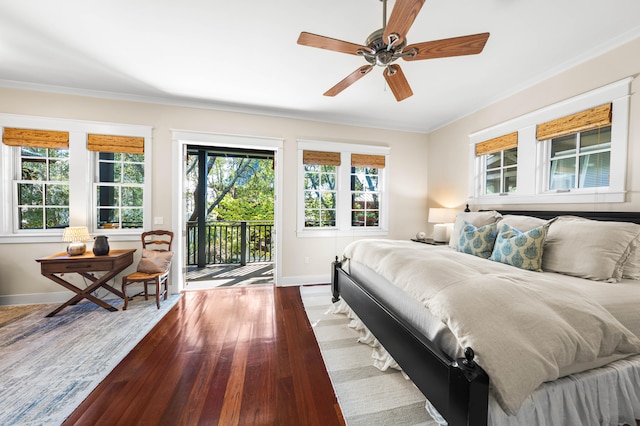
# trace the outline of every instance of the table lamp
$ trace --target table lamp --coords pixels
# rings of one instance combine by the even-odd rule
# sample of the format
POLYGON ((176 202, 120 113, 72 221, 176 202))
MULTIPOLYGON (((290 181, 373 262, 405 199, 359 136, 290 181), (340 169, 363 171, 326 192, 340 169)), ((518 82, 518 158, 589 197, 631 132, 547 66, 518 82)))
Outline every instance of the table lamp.
POLYGON ((456 213, 454 209, 442 208, 429 208, 428 221, 430 223, 434 223, 434 230, 432 239, 436 242, 447 242, 450 237, 450 233, 451 225, 455 218, 456 213))
POLYGON ((67 253, 71 256, 80 255, 84 253, 86 249, 85 241, 90 241, 91 237, 86 227, 68 227, 64 229, 63 236, 63 242, 69 242, 67 249, 67 253))

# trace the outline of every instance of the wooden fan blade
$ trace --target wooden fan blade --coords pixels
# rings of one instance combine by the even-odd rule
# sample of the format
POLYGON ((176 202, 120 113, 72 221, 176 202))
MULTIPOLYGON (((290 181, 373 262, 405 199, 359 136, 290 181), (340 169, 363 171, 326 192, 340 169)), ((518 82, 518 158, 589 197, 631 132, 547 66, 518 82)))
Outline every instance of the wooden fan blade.
POLYGON ((368 73, 373 69, 373 65, 366 65, 357 69, 326 92, 325 91, 324 96, 330 96, 332 97, 338 94, 361 78, 368 73))
POLYGON ((394 33, 398 35, 400 39, 395 43, 397 44, 401 43, 405 38, 407 33, 425 2, 425 0, 397 0, 395 4, 385 29, 383 36, 383 42, 387 43, 389 35, 394 33))
POLYGON ((332 38, 306 32, 302 32, 297 40, 297 44, 318 48, 350 54, 357 55, 357 50, 363 50, 370 51, 370 49, 364 46, 332 38))
POLYGON ((387 67, 384 71, 384 76, 387 82, 397 101, 399 102, 413 95, 412 89, 410 87, 408 82, 401 69, 399 65, 393 64, 387 67), (390 67, 392 69, 392 73, 388 72, 390 67))
POLYGON ((482 51, 491 33, 481 33, 479 34, 471 35, 414 44, 410 45, 403 49, 403 52, 407 52, 414 47, 419 52, 414 56, 404 56, 403 59, 409 61, 468 55, 478 54, 482 51))

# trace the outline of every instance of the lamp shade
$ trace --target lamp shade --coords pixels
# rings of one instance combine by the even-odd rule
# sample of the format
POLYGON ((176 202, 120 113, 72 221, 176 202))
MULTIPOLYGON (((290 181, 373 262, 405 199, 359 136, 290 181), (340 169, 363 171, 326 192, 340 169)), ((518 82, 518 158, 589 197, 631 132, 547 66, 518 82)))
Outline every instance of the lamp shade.
POLYGON ((63 241, 69 243, 67 247, 67 252, 70 256, 74 256, 83 254, 86 250, 86 246, 84 242, 89 241, 91 237, 86 227, 68 227, 64 229, 63 236, 63 241))
POLYGON ((68 227, 64 229, 63 236, 63 242, 79 242, 90 241, 91 237, 86 227, 68 227))
POLYGON ((456 213, 455 209, 441 208, 429 208, 428 221, 430 223, 442 224, 447 223, 453 223, 455 219, 456 213))

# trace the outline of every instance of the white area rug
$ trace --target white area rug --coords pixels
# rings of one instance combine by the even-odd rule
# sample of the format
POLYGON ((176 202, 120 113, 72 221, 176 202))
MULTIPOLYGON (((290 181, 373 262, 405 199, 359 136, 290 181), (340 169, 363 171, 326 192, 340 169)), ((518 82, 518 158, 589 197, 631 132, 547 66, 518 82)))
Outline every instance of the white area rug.
POLYGON ((383 372, 373 366, 372 351, 370 346, 356 342, 361 334, 348 326, 350 321, 346 315, 328 313, 331 303, 330 285, 299 287, 307 315, 312 326, 347 425, 351 426, 366 425, 412 425, 437 426, 436 422, 430 417, 425 408, 426 399, 418 389, 397 370, 389 369, 383 372))
MULTIPOLYGON (((17 320, 8 322, 0 327, 0 425, 60 425, 91 392, 179 300, 180 295, 170 295, 158 311, 153 296, 146 302, 143 297, 136 297, 130 302, 126 311, 111 312, 87 301, 66 308, 52 318, 44 317, 58 305, 45 305, 17 320)), ((109 300, 110 304, 121 309, 122 301, 109 300)))

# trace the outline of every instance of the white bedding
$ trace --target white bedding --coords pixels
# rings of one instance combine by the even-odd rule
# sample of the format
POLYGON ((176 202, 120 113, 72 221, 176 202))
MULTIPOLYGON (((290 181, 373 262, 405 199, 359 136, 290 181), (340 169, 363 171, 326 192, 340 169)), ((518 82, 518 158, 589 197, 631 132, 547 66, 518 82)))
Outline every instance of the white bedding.
POLYGON ((363 240, 354 243, 345 250, 346 257, 373 270, 418 300, 420 305, 428 306, 440 321, 426 319, 410 310, 401 310, 408 320, 422 322, 416 325, 422 328, 430 339, 438 342, 450 356, 460 356, 461 347, 472 346, 476 352, 478 361, 490 376, 494 394, 506 412, 514 414, 523 402, 540 384, 577 371, 585 370, 640 351, 640 320, 637 309, 640 298, 637 282, 601 283, 555 274, 531 272, 456 252, 445 246, 421 245, 408 241, 363 240), (452 308, 442 301, 451 297, 465 301, 463 309, 452 308), (559 327, 545 322, 550 316, 560 316, 565 326, 559 327), (483 296, 505 293, 506 300, 499 302, 483 296), (468 333, 469 324, 482 324, 478 332, 468 333), (506 323, 519 324, 509 330, 495 325, 506 323), (425 277, 432 278, 430 286, 415 285, 425 281, 425 277), (536 319, 541 310, 548 313, 536 319), (531 336, 534 340, 524 340, 524 335, 531 336), (527 362, 527 369, 521 368, 523 362, 527 362), (550 345, 550 339, 560 344, 550 345), (482 315, 473 314, 474 309, 482 315))

